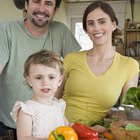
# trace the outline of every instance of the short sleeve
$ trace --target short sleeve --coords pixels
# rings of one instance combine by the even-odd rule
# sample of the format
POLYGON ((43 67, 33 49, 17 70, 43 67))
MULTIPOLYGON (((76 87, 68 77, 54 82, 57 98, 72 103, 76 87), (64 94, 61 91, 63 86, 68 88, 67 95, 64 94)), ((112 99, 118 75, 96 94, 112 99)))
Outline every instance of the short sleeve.
POLYGON ((22 102, 21 101, 17 101, 17 103, 16 101, 11 112, 10 113, 10 114, 14 121, 16 123, 19 113, 19 112, 21 108, 23 112, 29 115, 33 115, 33 113, 32 109, 22 102))
POLYGON ((72 58, 73 54, 74 53, 71 53, 67 55, 64 59, 64 66, 66 73, 68 73, 70 69, 71 65, 71 62, 73 62, 73 56, 72 58))
POLYGON ((61 111, 63 114, 64 116, 66 106, 66 102, 62 99, 60 99, 54 98, 54 105, 57 106, 58 109, 56 110, 61 110, 61 111))
POLYGON ((63 47, 63 54, 64 52, 63 56, 65 56, 70 53, 80 51, 81 50, 81 46, 80 45, 76 39, 73 35, 71 31, 65 26, 64 37, 63 41, 64 39, 65 41, 64 40, 65 45, 64 46, 66 47, 63 47))
MULTIPOLYGON (((81 48, 81 47, 76 39, 72 33, 67 27, 66 25, 60 22, 56 21, 52 21, 50 25, 49 31, 52 36, 54 40, 53 39, 53 44, 56 43, 57 43, 56 46, 61 45, 57 48, 59 48, 59 52, 60 54, 63 58, 68 54, 72 52, 76 52, 82 49, 81 48), (57 41, 56 39, 57 37, 57 41)), ((57 49, 56 47, 55 50, 57 49)))
POLYGON ((65 113, 66 103, 63 99, 59 99, 59 106, 62 110, 63 116, 65 113))
POLYGON ((5 25, 3 24, 0 24, 0 65, 1 63, 4 67, 5 66, 9 59, 10 46, 9 48, 10 44, 10 39, 9 38, 11 37, 9 37, 7 32, 5 28, 9 28, 5 25))
POLYGON ((129 68, 130 74, 129 75, 128 80, 132 79, 139 71, 139 64, 135 59, 131 58, 129 60, 129 68))

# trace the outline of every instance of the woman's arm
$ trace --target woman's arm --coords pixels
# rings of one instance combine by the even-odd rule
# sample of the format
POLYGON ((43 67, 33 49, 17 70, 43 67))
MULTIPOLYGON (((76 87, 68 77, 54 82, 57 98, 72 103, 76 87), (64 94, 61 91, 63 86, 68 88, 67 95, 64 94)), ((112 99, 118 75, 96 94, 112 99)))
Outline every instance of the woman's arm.
POLYGON ((139 73, 137 73, 132 79, 125 84, 122 91, 120 100, 120 104, 122 104, 122 101, 125 94, 129 88, 133 87, 137 87, 138 85, 139 73))

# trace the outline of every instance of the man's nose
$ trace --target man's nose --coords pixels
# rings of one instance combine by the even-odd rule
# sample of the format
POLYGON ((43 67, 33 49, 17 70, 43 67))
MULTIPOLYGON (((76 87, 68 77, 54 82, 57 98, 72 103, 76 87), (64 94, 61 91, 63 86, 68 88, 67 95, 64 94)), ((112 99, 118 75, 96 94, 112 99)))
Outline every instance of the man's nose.
POLYGON ((40 3, 39 8, 40 11, 43 12, 45 11, 46 7, 47 6, 43 3, 40 3))

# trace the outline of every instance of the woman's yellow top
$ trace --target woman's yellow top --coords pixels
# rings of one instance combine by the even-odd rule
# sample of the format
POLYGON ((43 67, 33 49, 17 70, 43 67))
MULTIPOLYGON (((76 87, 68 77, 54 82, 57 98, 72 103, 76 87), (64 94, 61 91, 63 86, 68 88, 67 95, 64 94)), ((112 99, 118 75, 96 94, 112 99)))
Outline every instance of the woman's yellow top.
POLYGON ((121 54, 117 53, 116 52, 115 57, 111 66, 110 67, 104 74, 97 76, 91 71, 87 63, 86 59, 86 55, 87 51, 81 51, 83 52, 72 53, 66 56, 64 60, 64 63, 65 69, 68 75, 68 78, 65 85, 64 94, 63 98, 66 102, 66 116, 70 122, 79 122, 90 125, 95 121, 97 121, 103 118, 106 114, 117 101, 121 93, 123 87, 125 83, 131 79, 135 75, 139 72, 139 65, 137 61, 129 57, 123 56, 121 54))

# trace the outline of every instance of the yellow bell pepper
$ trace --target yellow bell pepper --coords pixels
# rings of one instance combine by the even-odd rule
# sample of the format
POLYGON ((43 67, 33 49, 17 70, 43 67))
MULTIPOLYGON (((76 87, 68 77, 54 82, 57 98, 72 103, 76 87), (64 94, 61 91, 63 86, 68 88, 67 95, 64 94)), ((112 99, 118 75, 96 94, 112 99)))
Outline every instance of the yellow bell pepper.
POLYGON ((61 127, 57 127, 54 131, 52 131, 48 137, 48 140, 78 140, 78 137, 76 133, 73 128, 66 126, 59 126, 61 127))

